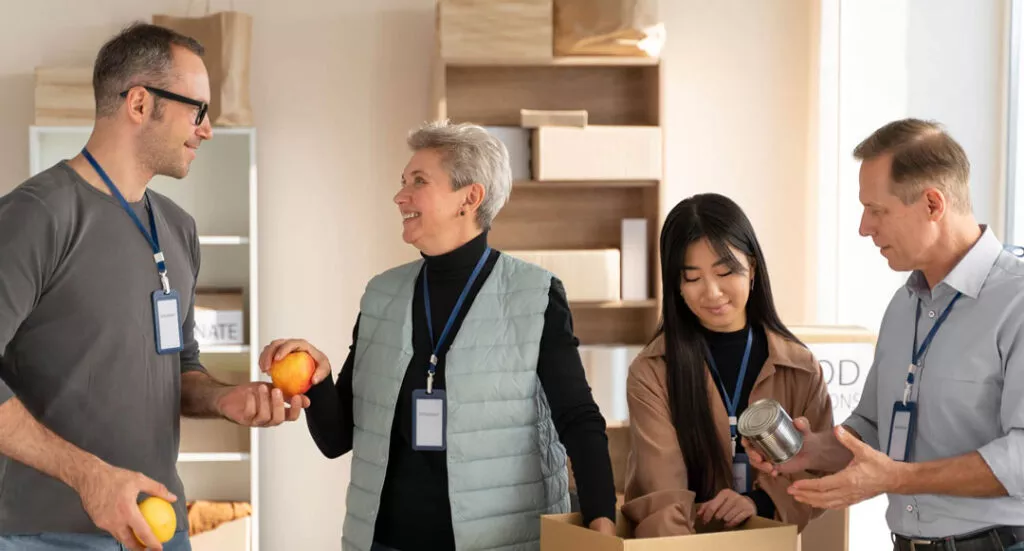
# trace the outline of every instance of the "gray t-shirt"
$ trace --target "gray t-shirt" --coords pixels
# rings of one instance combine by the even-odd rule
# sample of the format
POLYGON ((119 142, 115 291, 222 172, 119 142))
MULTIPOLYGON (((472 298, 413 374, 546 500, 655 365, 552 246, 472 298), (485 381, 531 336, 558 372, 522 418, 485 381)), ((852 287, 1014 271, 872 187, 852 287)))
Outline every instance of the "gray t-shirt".
MULTIPOLYGON (((178 292, 184 350, 160 356, 156 351, 152 295, 161 285, 150 245, 117 200, 90 185, 63 161, 23 183, 0 201, 0 403, 16 395, 39 421, 61 437, 113 465, 140 472, 163 484, 179 498, 175 506, 180 530, 187 526, 184 491, 176 469, 179 438, 181 373, 202 369, 193 332, 193 300, 201 257, 194 219, 165 196, 148 190, 171 287, 178 292)), ((0 534, 51 532, 99 532, 84 511, 79 496, 69 486, 0 454, 0 534)), ((150 226, 145 199, 131 205, 148 232, 150 226)))

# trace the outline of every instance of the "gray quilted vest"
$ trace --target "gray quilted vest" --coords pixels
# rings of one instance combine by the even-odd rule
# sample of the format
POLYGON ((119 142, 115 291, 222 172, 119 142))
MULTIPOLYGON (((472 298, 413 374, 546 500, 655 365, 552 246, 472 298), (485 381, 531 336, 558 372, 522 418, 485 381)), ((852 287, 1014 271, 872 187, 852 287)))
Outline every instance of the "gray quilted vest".
MULTIPOLYGON (((553 425, 548 404, 536 372, 539 349, 552 274, 543 269, 502 254, 471 305, 447 353, 446 365, 448 486, 456 550, 538 551, 541 515, 569 512, 566 454, 553 425)), ((370 280, 362 299, 353 376, 354 441, 342 549, 370 551, 387 466, 395 404, 412 355, 412 306, 415 283, 424 261, 420 260, 388 271, 370 280)))

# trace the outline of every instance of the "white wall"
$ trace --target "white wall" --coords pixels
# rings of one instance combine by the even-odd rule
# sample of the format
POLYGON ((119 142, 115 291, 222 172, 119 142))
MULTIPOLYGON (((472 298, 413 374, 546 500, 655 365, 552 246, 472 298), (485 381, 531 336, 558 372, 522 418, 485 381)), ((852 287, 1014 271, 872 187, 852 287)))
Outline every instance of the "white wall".
POLYGON ((765 252, 775 296, 782 318, 789 324, 811 323, 815 310, 815 252, 813 191, 809 182, 815 171, 810 145, 815 128, 813 95, 816 89, 817 1, 808 0, 775 0, 768 2, 741 0, 661 0, 661 12, 666 25, 665 67, 666 183, 663 200, 665 214, 681 199, 700 192, 716 191, 737 201, 751 219, 765 252))
MULTIPOLYGON (((892 120, 910 116, 941 121, 965 149, 972 163, 972 199, 977 217, 982 222, 992 224, 1000 238, 1003 221, 1005 104, 1006 41, 1007 9, 999 0, 824 0, 840 14, 837 32, 823 36, 823 42, 837 46, 837 55, 822 60, 823 102, 838 102, 833 133, 822 136, 823 148, 836 148, 832 164, 821 183, 820 213, 836 213, 834 228, 823 228, 823 232, 836 232, 820 243, 819 256, 832 262, 823 268, 822 294, 818 296, 818 322, 853 324, 876 330, 890 297, 906 276, 892 272, 869 239, 857 235, 861 211, 857 197, 859 164, 852 157, 852 149, 876 128, 892 120)), ((829 215, 824 214, 821 219, 824 225, 829 215)))

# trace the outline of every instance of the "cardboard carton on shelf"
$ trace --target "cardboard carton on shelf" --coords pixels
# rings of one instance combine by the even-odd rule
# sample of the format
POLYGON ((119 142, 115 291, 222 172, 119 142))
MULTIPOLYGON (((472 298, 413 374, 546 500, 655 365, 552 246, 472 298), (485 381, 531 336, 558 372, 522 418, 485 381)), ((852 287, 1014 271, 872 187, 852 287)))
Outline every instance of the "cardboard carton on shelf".
POLYGON ((503 0, 499 2, 492 0, 439 0, 437 7, 437 22, 441 57, 446 60, 503 60, 520 59, 543 60, 553 58, 553 0, 503 0))
POLYGON ((195 328, 194 333, 197 342, 201 345, 236 345, 245 344, 244 310, 245 306, 244 294, 242 289, 232 288, 196 289, 194 311, 195 328))

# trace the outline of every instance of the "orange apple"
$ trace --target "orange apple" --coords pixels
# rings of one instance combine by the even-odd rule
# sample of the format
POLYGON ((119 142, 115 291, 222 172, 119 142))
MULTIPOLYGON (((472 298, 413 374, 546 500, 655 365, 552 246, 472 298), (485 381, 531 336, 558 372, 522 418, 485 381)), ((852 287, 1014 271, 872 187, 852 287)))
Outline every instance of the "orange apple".
POLYGON ((312 357, 306 351, 298 351, 287 354, 282 360, 272 362, 269 372, 274 387, 281 390, 286 401, 297 395, 304 394, 312 385, 312 379, 316 366, 312 357))

